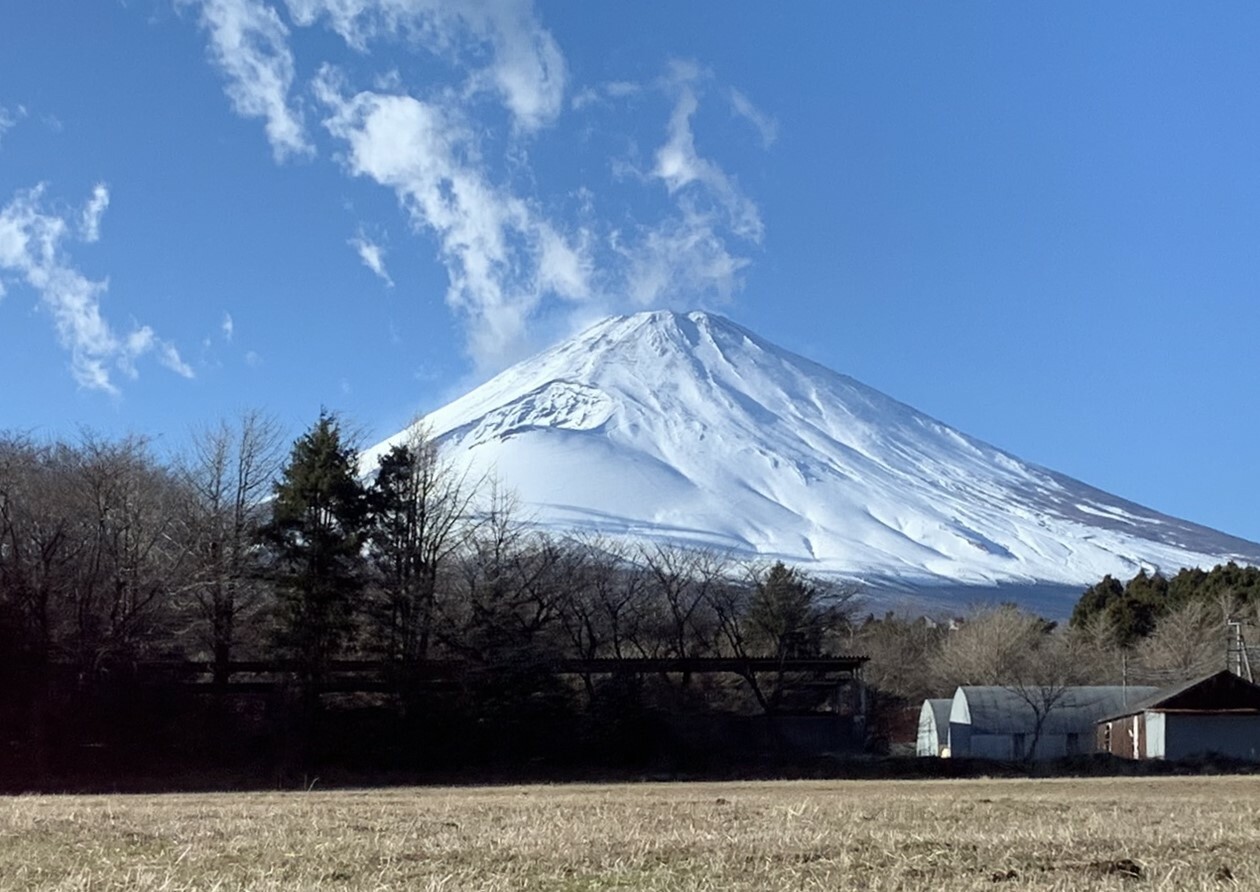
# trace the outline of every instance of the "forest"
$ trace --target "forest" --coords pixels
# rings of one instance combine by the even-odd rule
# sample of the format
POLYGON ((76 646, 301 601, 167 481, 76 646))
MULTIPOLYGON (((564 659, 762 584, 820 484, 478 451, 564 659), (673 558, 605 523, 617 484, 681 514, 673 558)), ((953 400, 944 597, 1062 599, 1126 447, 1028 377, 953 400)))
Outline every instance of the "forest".
POLYGON ((1254 627, 1260 571, 1232 566, 1098 582, 1084 593, 1068 625, 1058 625, 1009 605, 981 605, 957 617, 868 610, 859 587, 818 578, 782 563, 750 562, 710 550, 546 534, 493 481, 455 470, 421 429, 366 469, 340 418, 326 412, 292 443, 264 412, 248 412, 195 433, 183 455, 161 458, 142 437, 41 441, 19 433, 0 434, 0 740, 0 785, 23 788, 65 778, 237 776, 284 785, 336 768, 364 773, 431 772, 435 777, 540 768, 710 769, 723 757, 707 738, 680 739, 670 716, 770 717, 848 708, 828 701, 817 682, 788 673, 556 673, 556 661, 645 658, 799 658, 869 655, 865 676, 870 715, 863 743, 878 752, 895 743, 897 716, 962 684, 1166 683, 1224 666, 1229 620, 1239 634, 1254 627), (355 669, 371 671, 373 684, 346 683, 355 669))
POLYGON ((0 710, 9 754, 2 769, 27 779, 84 771, 121 775, 193 767, 298 772, 329 762, 364 768, 444 768, 584 758, 579 749, 606 763, 635 759, 626 749, 648 737, 651 712, 775 712, 788 694, 780 679, 715 680, 686 673, 654 677, 558 676, 547 667, 558 658, 793 657, 835 652, 837 635, 850 625, 853 592, 781 565, 739 564, 714 552, 546 535, 533 529, 494 480, 457 473, 422 432, 387 453, 366 473, 338 418, 326 413, 291 445, 266 415, 251 412, 198 433, 186 454, 164 461, 140 438, 40 442, 17 433, 0 436, 0 710), (378 669, 375 691, 345 684, 344 669, 358 665, 378 669), (197 684, 188 682, 191 669, 205 669, 197 684))

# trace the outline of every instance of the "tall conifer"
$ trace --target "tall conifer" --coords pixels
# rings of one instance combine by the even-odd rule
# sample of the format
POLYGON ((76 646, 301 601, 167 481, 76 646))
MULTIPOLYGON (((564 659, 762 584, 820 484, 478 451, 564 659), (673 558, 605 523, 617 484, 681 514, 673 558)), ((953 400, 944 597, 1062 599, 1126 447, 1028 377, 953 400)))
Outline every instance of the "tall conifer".
POLYGON ((289 461, 275 489, 272 518, 263 535, 272 548, 279 613, 277 633, 279 647, 297 663, 298 673, 310 690, 316 689, 326 672, 330 660, 344 647, 353 629, 355 611, 365 584, 363 549, 367 512, 364 490, 357 477, 355 448, 346 442, 337 418, 324 410, 315 426, 295 442, 289 461))

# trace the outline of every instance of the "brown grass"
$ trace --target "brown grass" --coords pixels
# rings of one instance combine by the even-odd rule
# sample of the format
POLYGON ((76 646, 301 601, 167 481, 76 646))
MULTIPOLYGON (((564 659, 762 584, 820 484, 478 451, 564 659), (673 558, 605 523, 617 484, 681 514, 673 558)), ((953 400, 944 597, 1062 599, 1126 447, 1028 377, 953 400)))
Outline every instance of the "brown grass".
POLYGON ((613 785, 215 795, 22 797, 0 800, 0 889, 117 890, 482 890, 760 890, 1191 889, 1260 888, 1260 778, 1082 780, 883 781, 613 785))

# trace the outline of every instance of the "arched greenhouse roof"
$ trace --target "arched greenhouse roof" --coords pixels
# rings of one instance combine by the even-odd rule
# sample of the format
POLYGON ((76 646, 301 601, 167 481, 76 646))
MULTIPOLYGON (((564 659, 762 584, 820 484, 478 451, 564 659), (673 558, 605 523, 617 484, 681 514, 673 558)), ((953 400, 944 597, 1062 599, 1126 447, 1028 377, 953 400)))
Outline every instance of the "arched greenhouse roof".
POLYGON ((1088 686, 1066 687, 1012 684, 1007 686, 963 686, 958 688, 951 702, 949 723, 970 725, 973 733, 998 734, 1026 733, 1035 726, 1039 711, 1046 715, 1042 733, 1062 733, 1077 732, 1104 717, 1118 712, 1155 692, 1157 688, 1144 686, 1088 686))

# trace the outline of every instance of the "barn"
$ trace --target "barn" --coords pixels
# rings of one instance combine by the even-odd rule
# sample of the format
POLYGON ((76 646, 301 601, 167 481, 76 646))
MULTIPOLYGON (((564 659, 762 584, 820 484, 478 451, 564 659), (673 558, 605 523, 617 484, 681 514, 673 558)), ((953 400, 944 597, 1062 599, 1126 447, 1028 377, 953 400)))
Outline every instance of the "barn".
POLYGON ((1003 760, 1050 759, 1092 752, 1096 724, 1100 718, 1122 711, 1125 706, 1156 693, 1156 687, 1086 686, 1059 688, 1021 688, 1014 686, 964 686, 957 689, 950 705, 948 741, 951 755, 960 758, 982 758, 1003 760))
POLYGON ((1159 691, 1105 716, 1096 724, 1096 750, 1127 758, 1176 760, 1210 754, 1260 762, 1260 687, 1228 671, 1220 672, 1159 691))
POLYGON ((952 698, 925 700, 919 714, 916 748, 916 756, 949 756, 949 720, 952 698))

